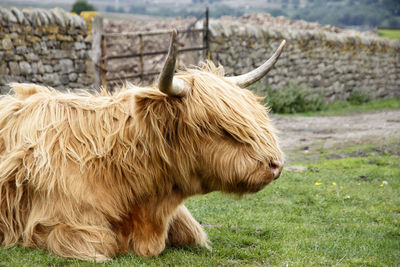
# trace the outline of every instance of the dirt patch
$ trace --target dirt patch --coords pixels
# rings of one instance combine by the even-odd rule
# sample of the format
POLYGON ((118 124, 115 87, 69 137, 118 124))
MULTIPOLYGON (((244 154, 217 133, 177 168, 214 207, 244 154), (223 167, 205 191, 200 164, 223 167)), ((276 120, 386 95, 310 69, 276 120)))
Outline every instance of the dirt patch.
MULTIPOLYGON (((341 116, 316 116, 312 117, 296 116, 286 116, 272 115, 276 128, 280 131, 279 136, 281 145, 286 154, 300 151, 305 154, 316 154, 324 152, 349 145, 356 145, 374 143, 378 144, 373 150, 368 152, 370 156, 371 153, 382 154, 391 154, 400 155, 400 144, 390 145, 384 144, 380 145, 379 143, 388 140, 400 140, 400 110, 391 110, 387 111, 382 111, 341 116)), ((361 150, 354 152, 354 156, 363 156, 366 152, 361 150)), ((340 158, 350 155, 342 154, 332 154, 332 157, 340 158)))

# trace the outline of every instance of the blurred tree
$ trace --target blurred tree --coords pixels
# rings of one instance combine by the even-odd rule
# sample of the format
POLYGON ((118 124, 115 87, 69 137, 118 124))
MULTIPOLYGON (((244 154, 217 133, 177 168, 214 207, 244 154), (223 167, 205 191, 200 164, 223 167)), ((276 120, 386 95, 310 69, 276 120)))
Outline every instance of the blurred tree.
POLYGON ((292 19, 303 19, 307 21, 316 21, 322 24, 329 24, 337 26, 348 26, 387 27, 400 27, 400 14, 400 0, 344 0, 340 1, 336 0, 308 0, 304 8, 295 8, 286 12, 290 15, 292 19))
POLYGON ((125 11, 123 7, 121 7, 117 9, 112 6, 106 6, 106 12, 117 13, 125 13, 125 11))
POLYGON ((382 3, 382 4, 387 10, 391 11, 392 14, 396 16, 400 16, 400 1, 398 0, 383 0, 382 3))
POLYGON ((77 0, 73 5, 71 11, 71 12, 75 12, 75 13, 79 14, 83 11, 95 11, 95 10, 94 6, 90 4, 85 0, 77 0))
POLYGON ((136 6, 131 6, 129 12, 129 13, 138 14, 147 14, 147 9, 145 5, 134 5, 136 6))
POLYGON ((281 9, 268 9, 267 11, 273 16, 275 17, 280 16, 287 16, 287 14, 281 9))
POLYGON ((224 5, 220 5, 216 7, 215 7, 210 10, 210 16, 218 18, 218 17, 225 16, 225 15, 237 17, 245 15, 244 14, 244 10, 239 8, 235 8, 230 6, 224 5))

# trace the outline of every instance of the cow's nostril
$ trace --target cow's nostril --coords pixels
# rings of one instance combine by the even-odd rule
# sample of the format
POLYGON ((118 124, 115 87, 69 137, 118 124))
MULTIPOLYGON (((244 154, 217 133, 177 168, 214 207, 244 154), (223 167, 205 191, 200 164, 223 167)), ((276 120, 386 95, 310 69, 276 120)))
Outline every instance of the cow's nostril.
POLYGON ((273 169, 281 169, 282 167, 282 163, 280 161, 276 160, 271 160, 269 164, 270 168, 273 169))
POLYGON ((276 160, 271 160, 269 164, 269 166, 273 175, 274 179, 280 178, 278 177, 280 176, 283 166, 283 165, 280 161, 276 160))
POLYGON ((270 168, 274 169, 278 168, 277 162, 274 160, 270 162, 269 165, 270 168))

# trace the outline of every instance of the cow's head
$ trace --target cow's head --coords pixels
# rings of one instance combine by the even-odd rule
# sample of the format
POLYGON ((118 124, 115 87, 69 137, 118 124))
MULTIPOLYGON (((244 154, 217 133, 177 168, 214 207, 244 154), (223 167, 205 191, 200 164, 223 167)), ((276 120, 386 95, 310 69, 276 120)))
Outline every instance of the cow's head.
MULTIPOLYGON (((248 192, 257 192, 273 180, 279 178, 283 164, 283 155, 279 147, 274 128, 268 116, 267 109, 260 103, 261 99, 248 90, 244 88, 260 79, 273 67, 284 47, 285 40, 271 58, 258 68, 246 74, 234 77, 224 77, 223 69, 215 67, 212 63, 208 62, 202 68, 186 70, 174 75, 178 49, 175 40, 177 34, 174 30, 168 56, 159 80, 158 87, 162 93, 154 97, 165 106, 154 111, 159 118, 152 125, 158 124, 162 121, 160 133, 166 128, 164 139, 170 149, 164 153, 169 156, 164 157, 174 168, 169 171, 169 175, 190 180, 190 187, 186 191, 200 192, 204 193, 216 190, 241 194, 248 192), (162 113, 167 113, 167 119, 163 119, 162 113)), ((146 107, 140 105, 141 109, 146 107)))

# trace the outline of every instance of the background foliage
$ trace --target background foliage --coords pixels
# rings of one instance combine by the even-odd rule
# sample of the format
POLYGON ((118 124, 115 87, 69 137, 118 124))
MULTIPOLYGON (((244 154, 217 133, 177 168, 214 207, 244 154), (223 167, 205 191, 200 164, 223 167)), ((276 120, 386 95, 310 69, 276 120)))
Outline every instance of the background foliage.
POLYGON ((95 11, 95 9, 93 5, 88 3, 87 1, 83 0, 79 0, 75 2, 72 7, 71 12, 75 12, 75 13, 79 14, 83 11, 95 11))
POLYGON ((321 24, 328 24, 338 26, 379 27, 400 27, 400 1, 396 0, 382 0, 378 1, 372 0, 306 0, 302 1, 298 0, 267 0, 262 2, 256 1, 251 4, 247 4, 240 1, 214 0, 192 0, 192 2, 179 4, 172 7, 161 3, 154 5, 150 5, 138 2, 125 8, 108 5, 105 11, 112 12, 122 12, 172 17, 181 16, 179 17, 195 16, 203 13, 205 6, 210 6, 210 16, 214 17, 218 17, 226 15, 235 16, 241 16, 247 13, 254 13, 267 12, 274 16, 285 16, 294 19, 300 19, 313 22, 315 21, 321 24))
POLYGON ((267 86, 265 92, 266 96, 265 100, 267 105, 273 113, 288 113, 311 112, 323 110, 326 106, 322 95, 315 93, 313 94, 308 88, 299 85, 295 83, 292 83, 287 86, 283 88, 279 89, 273 89, 267 86))

